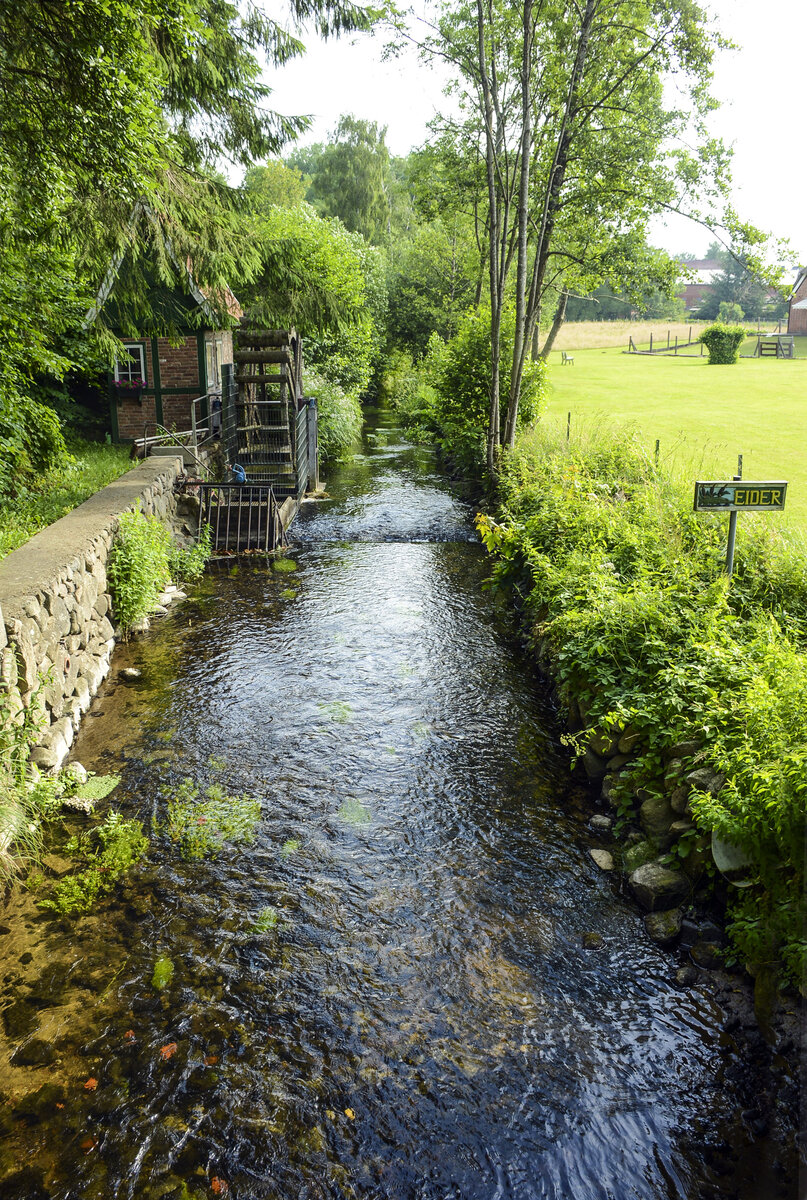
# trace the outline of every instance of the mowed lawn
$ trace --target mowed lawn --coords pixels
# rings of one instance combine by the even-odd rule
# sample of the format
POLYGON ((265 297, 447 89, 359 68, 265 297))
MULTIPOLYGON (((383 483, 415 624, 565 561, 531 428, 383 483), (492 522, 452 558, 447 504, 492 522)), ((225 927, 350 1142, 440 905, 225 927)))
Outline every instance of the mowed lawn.
POLYGON ((564 426, 571 411, 571 436, 582 429, 608 436, 608 425, 616 423, 633 425, 652 452, 659 438, 661 462, 682 479, 731 478, 736 469, 738 453, 743 455, 743 478, 785 480, 789 483, 786 514, 766 518, 807 533, 807 360, 743 359, 731 366, 710 366, 705 358, 654 357, 623 354, 619 348, 575 349, 573 365, 562 366, 560 351, 550 355, 550 397, 546 421, 564 426))

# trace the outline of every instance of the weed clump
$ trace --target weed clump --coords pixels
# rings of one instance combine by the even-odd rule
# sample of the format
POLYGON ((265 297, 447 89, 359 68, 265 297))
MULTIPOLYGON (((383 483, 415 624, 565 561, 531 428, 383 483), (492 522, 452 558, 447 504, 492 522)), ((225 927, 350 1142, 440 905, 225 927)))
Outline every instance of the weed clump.
POLYGON ((166 805, 166 821, 154 823, 156 832, 164 833, 173 844, 177 845, 183 858, 190 860, 216 857, 224 848, 227 843, 248 844, 254 839, 255 828, 261 816, 260 802, 246 796, 238 797, 227 795, 220 786, 212 784, 202 796, 192 780, 186 779, 166 805))

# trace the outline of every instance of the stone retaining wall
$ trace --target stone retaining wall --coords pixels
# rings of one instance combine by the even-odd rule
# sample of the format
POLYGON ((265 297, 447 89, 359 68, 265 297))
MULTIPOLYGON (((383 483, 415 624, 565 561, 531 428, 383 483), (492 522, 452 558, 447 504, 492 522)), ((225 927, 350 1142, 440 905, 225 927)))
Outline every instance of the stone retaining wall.
POLYGON ((0 683, 14 714, 29 706, 42 678, 47 680, 39 698, 46 722, 43 733, 30 758, 43 769, 55 769, 64 762, 84 713, 107 673, 115 643, 111 600, 107 585, 106 565, 119 514, 138 505, 146 515, 154 514, 171 525, 179 520, 174 485, 183 468, 181 458, 149 459, 100 491, 72 512, 44 530, 0 562, 0 683))

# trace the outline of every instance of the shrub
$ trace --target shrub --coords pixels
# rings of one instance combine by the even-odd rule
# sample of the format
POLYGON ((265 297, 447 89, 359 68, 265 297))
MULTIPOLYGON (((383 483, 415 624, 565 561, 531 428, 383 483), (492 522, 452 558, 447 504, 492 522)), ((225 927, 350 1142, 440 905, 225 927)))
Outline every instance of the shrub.
POLYGON ((202 530, 198 541, 189 547, 181 547, 176 544, 171 545, 168 556, 170 576, 176 584, 194 582, 202 577, 206 564, 211 556, 211 531, 209 525, 205 525, 202 530))
POLYGON ((197 544, 187 549, 175 545, 169 530, 158 518, 136 510, 121 514, 110 554, 107 570, 115 617, 125 634, 156 607, 159 595, 171 577, 188 582, 199 578, 210 555, 211 548, 209 527, 204 529, 197 544))
POLYGON ((707 346, 710 365, 736 363, 739 358, 739 350, 747 335, 745 329, 738 325, 726 325, 718 322, 704 330, 698 340, 707 346))
POLYGON ((172 542, 170 531, 154 516, 146 516, 138 510, 123 513, 120 517, 109 557, 107 570, 115 617, 125 633, 138 621, 144 618, 156 606, 158 597, 170 578, 170 557, 172 542))
MULTIPOLYGON (((436 333, 430 339, 427 353, 417 367, 407 372, 403 358, 396 358, 385 376, 385 386, 395 386, 394 403, 410 423, 433 431, 438 443, 462 469, 480 471, 484 466, 492 364, 489 307, 468 309, 460 322, 457 334, 445 343, 436 333)), ((524 371, 518 425, 524 427, 538 418, 545 399, 546 365, 543 360, 527 361, 524 371)), ((515 323, 514 311, 506 308, 502 320, 500 393, 502 423, 505 418, 510 381, 515 323)))
POLYGON ((67 451, 58 417, 52 409, 26 396, 21 395, 12 397, 7 393, 0 396, 0 497, 13 496, 43 474, 58 465, 68 464, 73 461, 67 451))
POLYGON ((318 430, 320 454, 325 459, 338 457, 355 444, 360 436, 363 422, 361 406, 355 394, 348 393, 338 384, 317 373, 308 372, 306 379, 306 393, 316 399, 318 411, 318 430))

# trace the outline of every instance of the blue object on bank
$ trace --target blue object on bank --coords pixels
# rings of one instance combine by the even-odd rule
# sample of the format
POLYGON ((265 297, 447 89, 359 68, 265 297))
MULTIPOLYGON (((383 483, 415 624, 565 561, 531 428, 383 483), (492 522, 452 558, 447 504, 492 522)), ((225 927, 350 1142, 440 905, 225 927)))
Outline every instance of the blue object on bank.
POLYGON ((247 480, 244 467, 237 463, 232 468, 233 481, 240 484, 245 484, 247 480))

